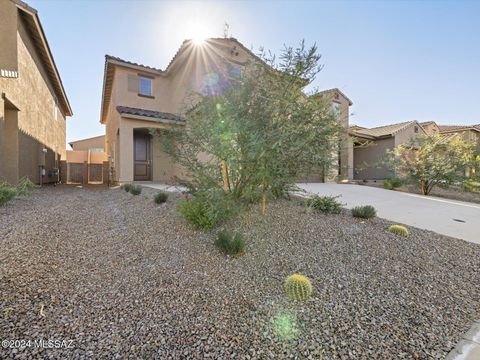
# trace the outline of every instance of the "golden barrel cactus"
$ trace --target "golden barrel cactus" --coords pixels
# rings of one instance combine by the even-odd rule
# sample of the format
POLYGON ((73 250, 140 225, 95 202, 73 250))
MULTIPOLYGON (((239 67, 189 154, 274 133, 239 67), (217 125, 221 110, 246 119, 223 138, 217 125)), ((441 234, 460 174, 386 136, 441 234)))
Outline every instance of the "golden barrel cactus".
POLYGON ((311 297, 312 291, 312 286, 310 280, 306 277, 299 274, 295 274, 288 277, 285 282, 284 286, 287 297, 293 300, 299 301, 303 301, 307 300, 311 297))
POLYGON ((406 237, 408 236, 408 232, 407 228, 401 225, 392 225, 389 227, 389 231, 394 234, 401 236, 406 237))

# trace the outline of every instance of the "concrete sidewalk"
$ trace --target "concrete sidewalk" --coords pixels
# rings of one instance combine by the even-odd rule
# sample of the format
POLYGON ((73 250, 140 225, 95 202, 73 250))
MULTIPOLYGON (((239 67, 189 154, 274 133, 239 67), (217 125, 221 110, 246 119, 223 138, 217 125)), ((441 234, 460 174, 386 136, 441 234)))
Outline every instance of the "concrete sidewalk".
POLYGON ((346 184, 303 183, 297 185, 309 194, 328 195, 335 196, 340 195, 339 201, 349 208, 360 205, 373 205, 377 210, 378 216, 399 223, 433 231, 442 234, 480 244, 480 204, 464 202, 435 197, 425 196, 360 185, 346 184))

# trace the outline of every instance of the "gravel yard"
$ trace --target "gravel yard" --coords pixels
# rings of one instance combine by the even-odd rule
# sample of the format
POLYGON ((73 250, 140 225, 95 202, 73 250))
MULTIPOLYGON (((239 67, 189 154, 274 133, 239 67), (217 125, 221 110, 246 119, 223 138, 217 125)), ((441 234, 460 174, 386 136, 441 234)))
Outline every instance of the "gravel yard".
POLYGON ((154 190, 144 188, 141 195, 134 196, 119 189, 66 187, 43 187, 27 199, 16 199, 0 210, 0 338, 12 340, 72 340, 72 348, 44 349, 32 347, 22 349, 0 348, 0 358, 159 358, 278 358, 431 359, 444 358, 474 320, 480 318, 480 245, 450 238, 426 231, 410 228, 409 238, 400 238, 386 231, 390 222, 380 219, 362 222, 352 218, 347 211, 339 215, 305 214, 298 200, 276 202, 268 207, 268 214, 263 218, 255 208, 226 226, 244 232, 247 243, 245 256, 229 259, 213 246, 214 235, 190 229, 177 214, 174 194, 162 205, 153 204, 154 190), (297 272, 309 276, 314 287, 313 300, 297 305, 285 299, 283 289, 284 277, 297 272))

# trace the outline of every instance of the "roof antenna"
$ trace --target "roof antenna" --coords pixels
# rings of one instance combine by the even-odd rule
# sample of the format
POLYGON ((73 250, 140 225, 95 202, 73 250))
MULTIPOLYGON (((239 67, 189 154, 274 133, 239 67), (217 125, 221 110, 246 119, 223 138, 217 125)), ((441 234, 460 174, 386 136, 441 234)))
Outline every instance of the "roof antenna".
POLYGON ((223 34, 224 38, 228 38, 229 36, 228 31, 229 33, 229 24, 226 22, 224 22, 223 34))

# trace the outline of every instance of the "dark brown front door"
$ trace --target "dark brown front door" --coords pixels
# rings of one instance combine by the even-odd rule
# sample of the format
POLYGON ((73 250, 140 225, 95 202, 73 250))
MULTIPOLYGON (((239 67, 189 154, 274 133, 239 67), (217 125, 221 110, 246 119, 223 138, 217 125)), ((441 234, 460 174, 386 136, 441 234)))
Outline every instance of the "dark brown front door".
POLYGON ((150 135, 147 133, 134 133, 134 181, 140 181, 151 180, 151 146, 150 135))

